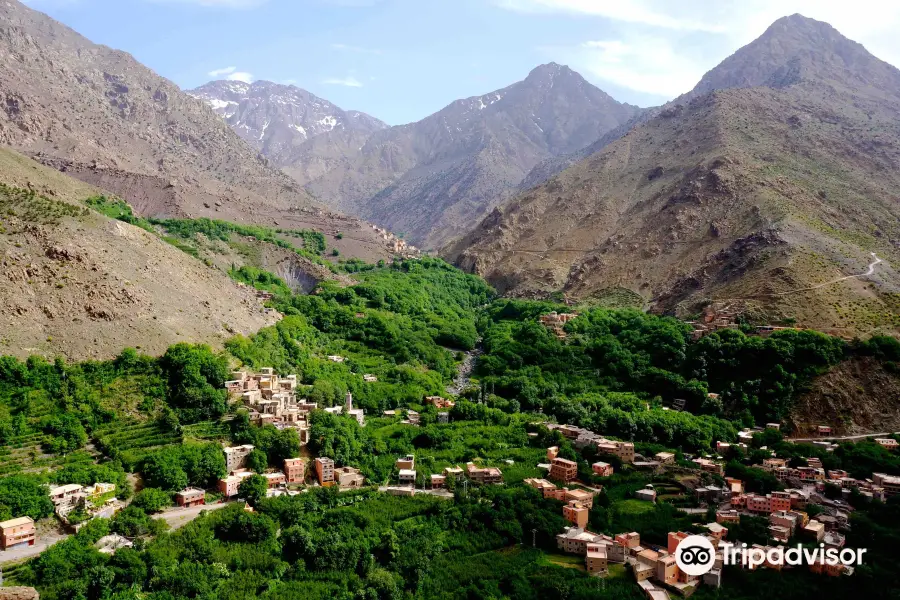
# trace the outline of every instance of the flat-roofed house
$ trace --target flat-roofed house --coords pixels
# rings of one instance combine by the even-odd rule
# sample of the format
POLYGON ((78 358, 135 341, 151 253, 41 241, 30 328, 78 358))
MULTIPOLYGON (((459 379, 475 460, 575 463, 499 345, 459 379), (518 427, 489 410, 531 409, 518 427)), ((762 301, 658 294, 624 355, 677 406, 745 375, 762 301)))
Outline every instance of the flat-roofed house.
POLYGON ((669 452, 658 452, 654 457, 659 463, 664 464, 670 464, 675 462, 676 454, 669 452))
POLYGON ((466 471, 469 478, 476 482, 484 484, 495 484, 502 483, 503 479, 501 469, 494 467, 481 468, 470 462, 466 466, 466 471))
POLYGON ((577 462, 558 457, 552 460, 549 476, 550 478, 558 481, 567 482, 577 479, 578 471, 578 467, 577 462))
POLYGON ((69 504, 70 503, 82 495, 83 486, 76 484, 66 484, 58 486, 51 487, 49 491, 49 495, 52 502, 57 506, 69 504))
POLYGON ((587 526, 589 518, 589 509, 576 501, 571 501, 562 508, 563 517, 578 528, 584 528, 587 526))
POLYGON ((284 467, 285 481, 288 483, 303 483, 305 479, 305 473, 306 463, 304 459, 299 457, 297 458, 289 458, 284 460, 284 467))
POLYGON ((594 494, 582 489, 570 489, 566 488, 564 498, 566 502, 576 501, 583 506, 590 509, 593 505, 594 494))
POLYGON ((223 450, 226 462, 226 471, 229 472, 235 471, 246 466, 246 457, 254 450, 254 446, 249 444, 239 446, 225 447, 223 450))
POLYGON ((608 565, 607 544, 591 543, 587 545, 585 566, 589 575, 603 577, 608 574, 608 565))
POLYGON ((608 463, 599 461, 592 464, 592 470, 595 475, 602 477, 608 477, 612 475, 615 469, 608 463))
POLYGON ((315 459, 315 468, 319 484, 323 486, 332 485, 335 481, 335 471, 334 462, 332 459, 325 457, 319 457, 315 459))
POLYGON ((812 518, 802 529, 803 535, 816 541, 819 542, 823 541, 826 532, 824 524, 812 518))
POLYGON ((346 466, 335 469, 335 479, 340 488, 359 488, 364 485, 365 479, 359 469, 351 467, 346 466))
POLYGON ((27 516, 15 518, 0 522, 0 549, 5 550, 18 546, 24 545, 33 546, 36 539, 36 531, 34 522, 32 518, 27 516))
POLYGON ((262 476, 266 479, 268 488, 270 489, 278 487, 284 485, 286 482, 286 478, 283 472, 277 471, 273 472, 264 473, 262 476))
POLYGON ((253 473, 249 471, 235 471, 230 475, 223 478, 219 479, 217 487, 218 491, 222 493, 226 497, 232 497, 237 496, 240 484, 244 479, 253 475, 253 473))
POLYGON ((205 491, 199 488, 188 487, 175 494, 176 505, 186 508, 205 504, 205 491))
POLYGON ((875 438, 875 442, 885 448, 893 450, 898 448, 899 445, 896 439, 890 438, 875 438))

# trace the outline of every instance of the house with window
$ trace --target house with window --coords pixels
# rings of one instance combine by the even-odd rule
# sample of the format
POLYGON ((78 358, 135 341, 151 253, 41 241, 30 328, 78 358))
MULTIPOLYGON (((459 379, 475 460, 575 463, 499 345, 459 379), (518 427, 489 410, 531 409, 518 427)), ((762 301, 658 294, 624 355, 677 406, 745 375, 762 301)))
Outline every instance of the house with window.
POLYGON ((36 539, 36 531, 34 522, 32 517, 24 516, 0 522, 0 550, 6 550, 14 547, 26 545, 33 546, 36 539))

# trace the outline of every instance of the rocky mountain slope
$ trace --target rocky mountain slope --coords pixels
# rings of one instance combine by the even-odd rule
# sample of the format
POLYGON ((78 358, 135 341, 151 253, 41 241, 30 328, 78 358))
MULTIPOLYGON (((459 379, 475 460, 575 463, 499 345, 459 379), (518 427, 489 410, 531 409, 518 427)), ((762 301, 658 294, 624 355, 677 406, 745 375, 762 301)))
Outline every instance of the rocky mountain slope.
POLYGON ((833 424, 835 435, 857 435, 867 433, 891 432, 900 430, 900 404, 896 401, 900 394, 900 375, 895 368, 886 368, 886 363, 870 357, 856 357, 842 363, 814 380, 809 390, 802 394, 793 407, 790 418, 792 429, 797 436, 814 436, 818 425, 824 423, 833 424))
POLYGON ((773 319, 795 319, 801 324, 850 335, 880 330, 900 331, 900 207, 900 71, 874 57, 828 25, 797 15, 778 20, 760 37, 707 74, 695 90, 663 108, 617 140, 538 187, 494 210, 473 232, 444 250, 459 265, 484 275, 503 292, 524 295, 546 295, 558 291, 575 298, 597 297, 623 289, 639 293, 654 310, 690 315, 710 300, 724 301, 773 319), (868 273, 873 251, 883 260, 864 277, 846 277, 868 273))
MULTIPOLYGON (((570 153, 593 142, 604 133, 631 119, 641 109, 617 102, 567 67, 549 63, 533 70, 525 80, 486 95, 459 100, 419 122, 374 132, 353 159, 309 182, 306 188, 332 207, 364 217, 397 232, 405 232, 415 244, 433 248, 464 232, 517 187, 532 167, 547 157, 570 153)), ((314 138, 314 143, 344 148, 348 144, 332 141, 342 133, 334 132, 314 138)), ((286 170, 293 173, 315 158, 317 152, 311 148, 286 170)))
POLYGON ((11 151, 0 148, 0 288, 0 353, 23 357, 34 354, 50 357, 62 355, 70 359, 109 358, 125 348, 137 346, 147 353, 158 354, 177 341, 203 342, 218 345, 236 332, 248 334, 274 322, 274 316, 265 315, 252 290, 240 288, 225 275, 144 230, 88 210, 82 202, 100 191, 11 151))
POLYGON ((62 24, 13 0, 0 4, 0 144, 11 146, 75 177, 125 198, 140 214, 159 216, 212 216, 238 221, 251 221, 294 228, 313 228, 332 233, 340 231, 357 240, 358 252, 370 259, 388 254, 371 228, 357 219, 345 218, 317 204, 294 180, 268 164, 258 151, 241 140, 205 103, 182 92, 177 86, 143 66, 126 53, 94 44, 62 24))
POLYGON ((267 81, 257 81, 250 84, 238 81, 214 81, 188 92, 192 96, 204 100, 244 140, 259 151, 276 167, 283 168, 300 183, 305 183, 346 162, 347 157, 354 156, 373 132, 387 128, 387 124, 362 112, 345 111, 329 102, 295 86, 278 84, 267 81), (327 143, 311 143, 315 138, 330 132, 327 143))

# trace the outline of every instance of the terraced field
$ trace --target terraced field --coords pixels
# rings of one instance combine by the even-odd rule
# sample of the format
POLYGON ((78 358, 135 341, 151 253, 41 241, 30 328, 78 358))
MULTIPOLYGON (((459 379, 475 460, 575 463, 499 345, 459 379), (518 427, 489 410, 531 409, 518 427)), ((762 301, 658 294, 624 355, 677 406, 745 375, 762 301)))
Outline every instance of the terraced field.
POLYGON ((127 470, 132 470, 151 452, 163 446, 181 443, 182 439, 181 435, 166 428, 158 422, 135 422, 130 424, 116 424, 104 429, 95 431, 94 436, 98 449, 111 458, 119 460, 127 470))
POLYGON ((67 455, 53 455, 45 453, 42 446, 45 436, 40 433, 33 433, 12 438, 9 443, 0 448, 0 477, 21 472, 27 472, 32 473, 55 469, 66 464, 93 461, 95 457, 89 449, 78 450, 67 455))
POLYGON ((226 421, 207 421, 185 426, 180 433, 171 430, 159 422, 136 421, 128 424, 116 424, 94 432, 93 436, 98 449, 111 458, 121 461, 126 470, 134 470, 147 455, 164 446, 183 443, 187 441, 216 441, 228 439, 228 426, 226 421))

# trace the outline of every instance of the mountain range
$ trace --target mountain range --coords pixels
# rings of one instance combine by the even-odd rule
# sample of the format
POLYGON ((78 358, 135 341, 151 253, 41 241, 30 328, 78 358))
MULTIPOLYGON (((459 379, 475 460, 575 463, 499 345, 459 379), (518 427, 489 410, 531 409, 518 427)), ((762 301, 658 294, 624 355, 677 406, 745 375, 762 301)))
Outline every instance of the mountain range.
MULTIPOLYGON (((208 217, 326 233, 337 254, 373 261, 391 256, 392 230, 485 277, 504 294, 629 304, 690 318, 708 304, 735 307, 773 322, 798 323, 848 335, 900 330, 900 280, 894 267, 900 256, 900 72, 826 24, 796 15, 777 20, 763 34, 706 74, 693 90, 660 107, 645 109, 620 103, 565 66, 552 63, 537 67, 523 80, 495 92, 456 101, 419 122, 390 127, 372 116, 338 107, 295 86, 264 82, 215 81, 187 93, 120 51, 98 45, 15 0, 0 4, 0 142, 97 190, 124 198, 139 215, 208 217)), ((43 175, 28 184, 43 185, 43 175)))
POLYGON ((190 92, 208 102, 244 139, 257 146, 261 152, 323 202, 336 209, 365 218, 396 232, 403 232, 415 244, 435 248, 466 232, 491 209, 516 191, 529 171, 544 159, 575 152, 638 115, 642 109, 616 101, 567 67, 552 63, 537 67, 522 81, 481 96, 457 100, 431 116, 415 123, 387 128, 379 121, 362 113, 344 111, 298 88, 257 81, 251 86, 237 82, 213 82, 190 92))
POLYGON ((0 95, 0 143, 127 200, 139 214, 155 216, 206 216, 294 228, 312 228, 345 235, 338 248, 372 260, 389 254, 371 227, 356 218, 338 214, 314 200, 300 185, 268 162, 257 149, 245 143, 213 110, 135 60, 130 54, 96 44, 40 12, 31 9, 16 0, 0 3, 0 95))
POLYGON ((827 24, 795 15, 777 20, 757 39, 712 69, 691 92, 641 116, 625 134, 596 144, 592 153, 555 176, 492 211, 475 230, 443 250, 446 257, 484 276, 506 294, 534 296, 560 295, 599 302, 619 301, 624 297, 653 310, 691 316, 711 302, 758 314, 775 322, 799 323, 847 335, 900 330, 900 278, 895 267, 900 257, 900 72, 827 24))

